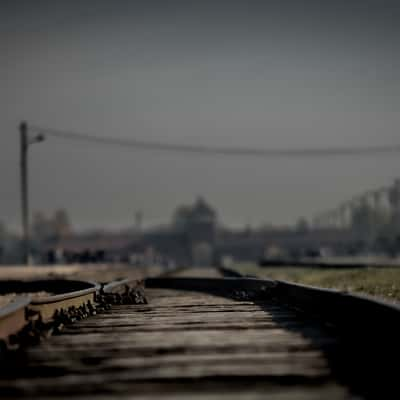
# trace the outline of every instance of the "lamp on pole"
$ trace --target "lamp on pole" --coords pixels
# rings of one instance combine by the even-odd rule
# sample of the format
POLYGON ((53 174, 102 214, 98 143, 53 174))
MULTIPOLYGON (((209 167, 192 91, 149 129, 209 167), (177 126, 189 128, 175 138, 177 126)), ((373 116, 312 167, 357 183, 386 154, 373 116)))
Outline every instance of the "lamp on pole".
POLYGON ((24 121, 19 124, 20 140, 20 163, 21 185, 21 195, 22 217, 23 239, 23 261, 25 265, 30 265, 30 251, 29 218, 29 214, 28 169, 28 151, 29 145, 42 141, 45 139, 44 135, 40 134, 30 137, 27 123, 24 121))

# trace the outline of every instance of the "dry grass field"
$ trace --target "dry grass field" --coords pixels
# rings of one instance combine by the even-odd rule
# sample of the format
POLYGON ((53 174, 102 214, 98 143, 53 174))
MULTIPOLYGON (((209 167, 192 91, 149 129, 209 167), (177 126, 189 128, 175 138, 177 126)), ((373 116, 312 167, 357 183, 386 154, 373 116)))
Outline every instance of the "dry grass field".
POLYGON ((245 274, 274 279, 285 280, 310 285, 327 288, 333 288, 346 291, 371 295, 383 299, 400 303, 400 268, 396 267, 374 267, 362 269, 344 269, 322 268, 282 267, 260 267, 256 265, 246 264, 240 264, 233 267, 239 272, 245 274))

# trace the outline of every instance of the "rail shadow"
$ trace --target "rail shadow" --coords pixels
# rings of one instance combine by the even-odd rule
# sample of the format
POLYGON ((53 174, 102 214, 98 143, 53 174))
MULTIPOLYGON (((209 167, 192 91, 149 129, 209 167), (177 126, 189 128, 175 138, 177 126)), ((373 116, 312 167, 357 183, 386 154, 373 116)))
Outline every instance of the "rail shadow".
POLYGON ((392 398, 398 389, 398 372, 395 366, 399 359, 398 349, 394 349, 390 339, 386 341, 382 337, 378 338, 374 333, 359 329, 348 330, 344 327, 327 323, 316 316, 314 317, 307 313, 288 305, 283 306, 279 299, 272 298, 268 301, 264 300, 257 300, 253 302, 270 315, 277 326, 300 335, 309 341, 311 348, 321 351, 332 374, 332 380, 348 388, 351 393, 366 399, 375 399, 392 398), (296 314, 296 320, 289 323, 283 321, 281 317, 282 311, 276 311, 277 305, 296 314))

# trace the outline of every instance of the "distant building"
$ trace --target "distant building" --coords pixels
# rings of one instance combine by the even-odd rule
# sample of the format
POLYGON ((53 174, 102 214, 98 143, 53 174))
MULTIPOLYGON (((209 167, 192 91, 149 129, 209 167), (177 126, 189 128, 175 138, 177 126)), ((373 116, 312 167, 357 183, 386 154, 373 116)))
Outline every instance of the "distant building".
POLYGON ((215 247, 217 224, 217 216, 215 211, 202 197, 198 197, 193 206, 186 206, 181 208, 180 223, 181 223, 178 227, 184 235, 187 246, 189 246, 189 251, 191 264, 199 266, 208 266, 213 264, 215 255, 215 247))
POLYGON ((186 265, 207 266, 224 263, 241 262, 257 262, 262 259, 311 257, 321 253, 321 249, 325 249, 333 254, 340 255, 358 254, 366 249, 366 239, 357 230, 336 227, 310 228, 304 219, 300 219, 297 226, 276 228, 270 226, 260 229, 250 229, 234 230, 221 228, 218 224, 217 212, 200 196, 193 204, 180 206, 176 209, 170 225, 141 231, 133 229, 117 233, 103 232, 87 234, 73 234, 56 236, 47 242, 46 246, 42 246, 42 255, 53 255, 53 262, 129 262, 134 265, 148 265, 154 263, 161 265, 186 265))

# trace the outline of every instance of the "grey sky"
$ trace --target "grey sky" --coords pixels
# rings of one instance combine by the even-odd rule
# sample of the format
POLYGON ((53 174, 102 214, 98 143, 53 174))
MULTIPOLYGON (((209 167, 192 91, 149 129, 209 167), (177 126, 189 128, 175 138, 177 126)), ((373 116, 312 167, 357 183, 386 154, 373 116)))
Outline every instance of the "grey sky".
MULTIPOLYGON (((225 1, 34 1, 2 1, 0 16, 0 49, 2 56, 0 67, 0 177, 1 181, 0 218, 13 228, 19 225, 18 139, 16 127, 21 119, 43 126, 86 132, 97 135, 191 144, 275 148, 382 145, 399 144, 400 105, 399 8, 395 2, 375 1, 279 1, 225 1)), ((31 148, 31 210, 53 210, 58 207, 67 207, 77 227, 104 226, 127 226, 132 223, 135 210, 142 209, 146 223, 166 222, 176 204, 192 201, 197 194, 202 194, 218 209, 222 221, 228 224, 292 223, 300 215, 311 217, 316 211, 328 208, 359 191, 387 184, 398 175, 399 161, 395 158, 256 160, 244 158, 223 158, 141 152, 50 140, 31 148)))

